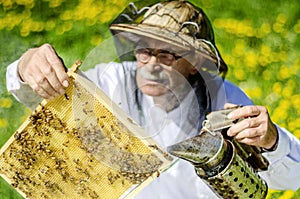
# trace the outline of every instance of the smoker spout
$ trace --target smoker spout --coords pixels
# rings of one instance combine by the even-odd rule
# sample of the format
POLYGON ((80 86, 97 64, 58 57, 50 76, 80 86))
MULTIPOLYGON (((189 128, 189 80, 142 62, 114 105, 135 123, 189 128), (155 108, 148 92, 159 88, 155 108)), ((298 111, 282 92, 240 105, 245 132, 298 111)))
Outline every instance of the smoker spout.
POLYGON ((200 150, 201 142, 199 142, 201 138, 198 136, 192 138, 170 146, 167 149, 168 152, 173 155, 182 159, 184 159, 194 164, 197 164, 205 162, 210 157, 207 157, 207 154, 201 154, 200 150))
POLYGON ((215 136, 207 132, 203 132, 203 133, 168 147, 167 150, 169 153, 175 156, 188 161, 195 165, 203 167, 210 167, 214 166, 220 162, 224 155, 226 148, 224 140, 222 134, 217 132, 215 136))

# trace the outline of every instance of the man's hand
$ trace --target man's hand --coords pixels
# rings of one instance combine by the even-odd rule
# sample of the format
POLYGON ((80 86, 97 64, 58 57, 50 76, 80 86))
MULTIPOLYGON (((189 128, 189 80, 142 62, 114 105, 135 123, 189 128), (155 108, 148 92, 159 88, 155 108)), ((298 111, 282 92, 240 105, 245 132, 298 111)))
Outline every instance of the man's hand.
POLYGON ((31 88, 39 95, 43 98, 48 99, 52 99, 57 96, 61 95, 65 93, 65 88, 69 86, 69 81, 65 66, 60 59, 53 48, 50 44, 45 44, 37 48, 30 49, 23 54, 18 65, 18 73, 22 81, 28 83, 31 88))
MULTIPOLYGON (((245 106, 232 111, 227 117, 232 120, 243 118, 243 120, 233 125, 227 132, 228 136, 234 137, 238 142, 244 143, 249 145, 253 145, 265 148, 266 150, 271 149, 277 144, 278 140, 278 134, 276 126, 272 122, 268 113, 268 111, 265 107, 261 106, 245 106)), ((228 107, 233 106, 232 104, 226 104, 224 108, 228 107)))

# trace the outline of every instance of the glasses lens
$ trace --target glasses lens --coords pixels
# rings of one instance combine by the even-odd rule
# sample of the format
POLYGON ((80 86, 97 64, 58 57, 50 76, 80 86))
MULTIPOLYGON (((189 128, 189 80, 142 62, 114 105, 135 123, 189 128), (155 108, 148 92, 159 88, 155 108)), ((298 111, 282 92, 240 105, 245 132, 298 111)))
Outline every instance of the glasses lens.
POLYGON ((137 59, 142 62, 145 63, 149 61, 151 54, 151 52, 147 49, 138 49, 135 51, 137 59))
POLYGON ((136 49, 135 51, 136 57, 140 62, 146 63, 150 60, 151 56, 155 56, 156 57, 158 62, 162 64, 170 66, 175 59, 176 59, 174 55, 172 53, 166 52, 162 52, 154 53, 153 50, 144 48, 140 49, 136 49))
POLYGON ((172 63, 175 59, 174 55, 170 53, 159 53, 157 56, 157 58, 160 64, 161 63, 165 65, 169 65, 168 66, 172 64, 172 63))

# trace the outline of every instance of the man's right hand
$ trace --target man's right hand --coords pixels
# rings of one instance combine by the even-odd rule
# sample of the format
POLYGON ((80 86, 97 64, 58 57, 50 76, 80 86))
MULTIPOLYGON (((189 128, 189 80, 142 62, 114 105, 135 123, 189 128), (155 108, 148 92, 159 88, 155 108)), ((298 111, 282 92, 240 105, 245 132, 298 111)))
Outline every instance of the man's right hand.
POLYGON ((54 49, 50 44, 45 44, 37 48, 30 49, 23 54, 18 65, 18 73, 22 81, 27 82, 34 92, 35 92, 43 98, 46 99, 52 99, 56 97, 65 93, 65 89, 69 84, 69 80, 68 76, 66 72, 66 68, 54 49))

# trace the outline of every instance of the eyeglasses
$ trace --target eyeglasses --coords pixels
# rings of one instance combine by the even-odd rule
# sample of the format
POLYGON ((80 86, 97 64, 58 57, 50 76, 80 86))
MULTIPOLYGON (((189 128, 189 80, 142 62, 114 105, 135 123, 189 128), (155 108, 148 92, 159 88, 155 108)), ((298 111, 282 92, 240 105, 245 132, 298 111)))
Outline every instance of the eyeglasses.
POLYGON ((142 48, 140 49, 136 49, 135 51, 135 55, 138 61, 142 62, 143 63, 148 63, 151 57, 154 56, 157 58, 157 62, 168 66, 171 66, 172 63, 177 60, 183 57, 177 55, 174 53, 164 50, 160 50, 148 48, 142 48))

